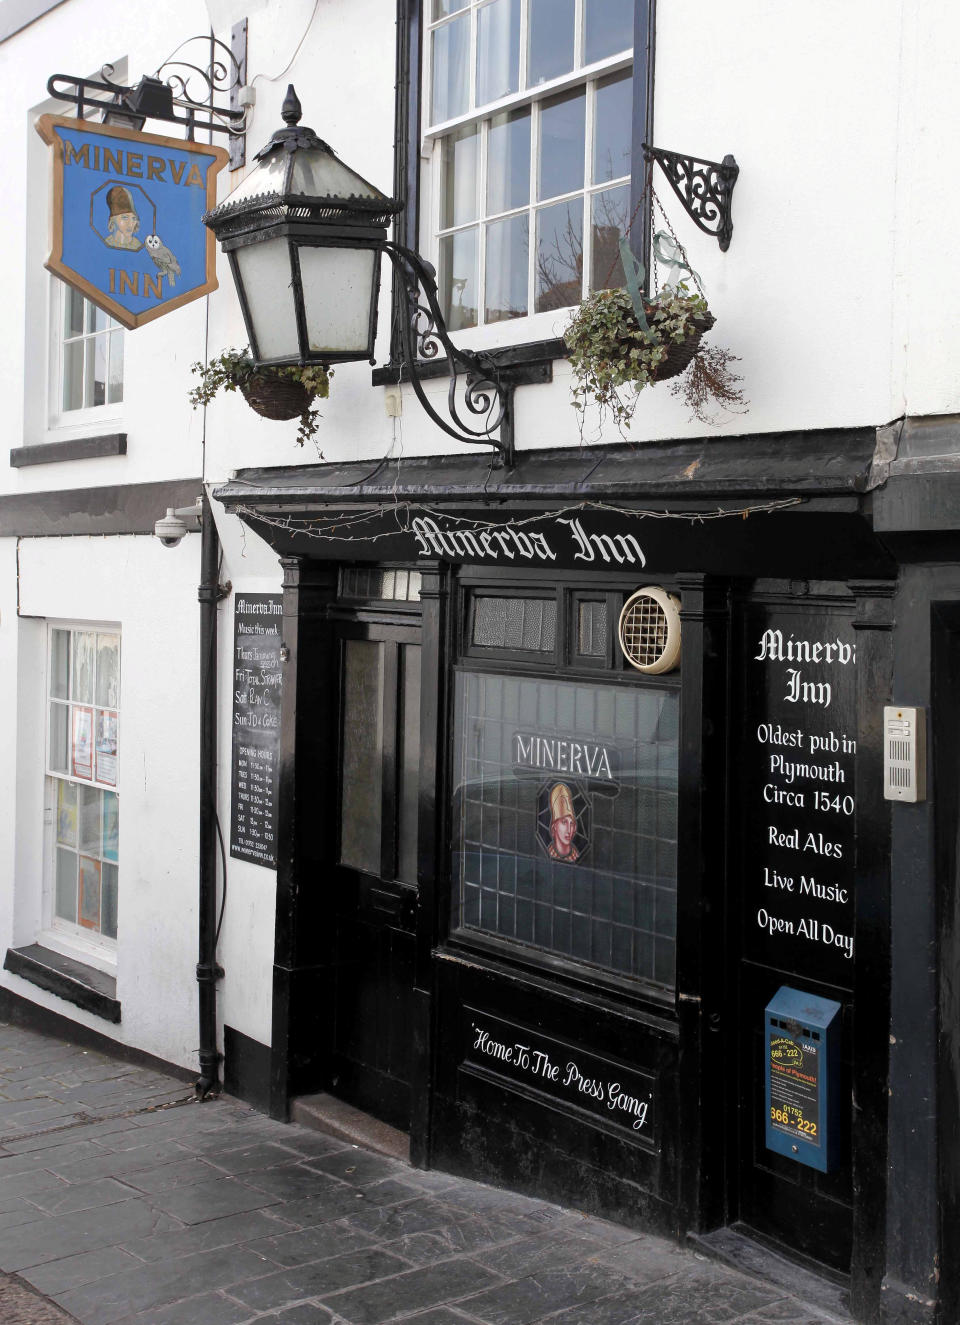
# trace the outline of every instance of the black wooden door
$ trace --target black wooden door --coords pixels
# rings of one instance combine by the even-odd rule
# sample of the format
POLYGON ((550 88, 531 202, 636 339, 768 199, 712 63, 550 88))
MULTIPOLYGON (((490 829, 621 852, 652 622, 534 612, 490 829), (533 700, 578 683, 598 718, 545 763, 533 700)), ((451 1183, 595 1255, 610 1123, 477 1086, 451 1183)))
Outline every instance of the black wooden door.
POLYGON ((857 734, 856 646, 850 605, 829 596, 801 601, 773 593, 741 606, 734 638, 739 652, 737 701, 732 737, 734 851, 731 928, 733 993, 730 1042, 735 1064, 732 1093, 734 1145, 732 1217, 797 1257, 842 1273, 850 1269, 852 1241, 851 1082, 852 998, 854 975, 856 805, 854 799, 857 734), (781 1121, 783 1114, 765 1102, 765 1008, 782 987, 841 1004, 840 1048, 829 1070, 840 1079, 842 1104, 835 1117, 820 1116, 820 1135, 829 1126, 836 1152, 827 1172, 803 1162, 804 1147, 795 1144, 796 1160, 767 1147, 767 1124, 781 1121))
POLYGON ((417 900, 417 863, 418 767, 420 732, 420 633, 417 627, 368 620, 342 623, 338 626, 340 695, 337 749, 339 764, 339 828, 333 894, 335 985, 331 1089, 340 1097, 393 1126, 407 1130, 410 1121, 411 1035, 417 900))

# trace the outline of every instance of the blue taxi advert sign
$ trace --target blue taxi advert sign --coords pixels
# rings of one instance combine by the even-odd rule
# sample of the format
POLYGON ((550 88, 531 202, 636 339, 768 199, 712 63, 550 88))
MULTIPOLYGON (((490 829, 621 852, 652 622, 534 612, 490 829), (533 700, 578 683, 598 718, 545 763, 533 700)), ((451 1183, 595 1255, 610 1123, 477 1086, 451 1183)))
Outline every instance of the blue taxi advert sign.
POLYGON ((131 330, 217 289, 214 234, 203 225, 202 216, 216 205, 216 177, 229 158, 224 149, 70 118, 44 115, 37 122, 37 130, 52 149, 53 166, 51 251, 45 267, 131 330))

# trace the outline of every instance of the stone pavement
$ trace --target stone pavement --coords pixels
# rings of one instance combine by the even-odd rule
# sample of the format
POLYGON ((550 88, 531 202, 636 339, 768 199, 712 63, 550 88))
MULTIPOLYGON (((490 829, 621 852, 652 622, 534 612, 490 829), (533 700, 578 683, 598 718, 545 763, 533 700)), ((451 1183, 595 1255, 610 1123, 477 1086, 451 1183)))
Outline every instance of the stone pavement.
POLYGON ((197 1104, 189 1087, 171 1077, 0 1022, 0 1271, 0 1319, 6 1325, 53 1325, 73 1319, 87 1325, 242 1325, 253 1321, 305 1325, 596 1325, 823 1325, 836 1319, 777 1289, 658 1239, 541 1202, 435 1172, 424 1172, 299 1126, 277 1123, 230 1098, 197 1104))

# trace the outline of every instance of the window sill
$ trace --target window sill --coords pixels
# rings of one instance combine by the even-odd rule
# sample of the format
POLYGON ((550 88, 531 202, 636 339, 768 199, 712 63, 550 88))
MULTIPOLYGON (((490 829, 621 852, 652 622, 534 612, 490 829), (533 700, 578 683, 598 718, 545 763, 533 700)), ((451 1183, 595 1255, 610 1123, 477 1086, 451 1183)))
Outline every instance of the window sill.
POLYGON ((71 438, 66 440, 19 447, 10 450, 10 466, 19 468, 32 465, 106 456, 125 455, 127 448, 127 436, 124 432, 99 436, 71 438))
MULTIPOLYGON (((482 354, 507 371, 512 385, 523 385, 550 382, 552 378, 552 365, 554 360, 567 357, 568 351, 562 337, 488 349, 471 348, 470 353, 482 354)), ((373 370, 372 381, 374 386, 387 386, 410 381, 410 371, 405 363, 392 361, 373 370)), ((418 376, 424 379, 445 377, 449 375, 448 359, 417 360, 418 376)))
POLYGON ((3 968, 108 1022, 119 1023, 121 1019, 121 1005, 116 996, 116 980, 107 974, 37 944, 33 944, 23 948, 7 950, 3 968))

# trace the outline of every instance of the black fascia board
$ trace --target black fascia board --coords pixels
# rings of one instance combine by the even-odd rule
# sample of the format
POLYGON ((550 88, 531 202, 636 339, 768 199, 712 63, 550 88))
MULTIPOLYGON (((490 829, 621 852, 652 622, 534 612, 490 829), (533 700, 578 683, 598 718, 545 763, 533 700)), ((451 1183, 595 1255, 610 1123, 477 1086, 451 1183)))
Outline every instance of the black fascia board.
POLYGON ((660 499, 692 504, 745 497, 767 500, 795 497, 857 498, 869 491, 871 466, 876 446, 876 430, 872 427, 617 445, 538 449, 518 452, 513 469, 494 469, 489 453, 413 457, 401 460, 359 461, 299 467, 246 468, 213 494, 227 507, 293 507, 426 498, 438 502, 528 503, 587 499, 629 501, 660 499))

